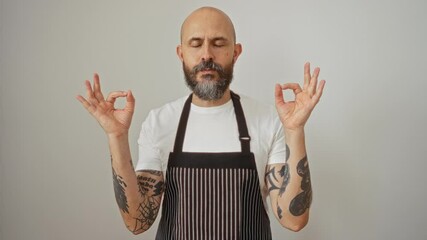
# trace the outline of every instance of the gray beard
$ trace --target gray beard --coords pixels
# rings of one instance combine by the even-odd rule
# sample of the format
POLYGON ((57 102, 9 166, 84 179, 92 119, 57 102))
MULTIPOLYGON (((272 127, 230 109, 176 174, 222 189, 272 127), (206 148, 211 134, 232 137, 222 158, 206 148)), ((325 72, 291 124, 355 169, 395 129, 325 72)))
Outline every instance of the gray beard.
POLYGON ((216 100, 221 99, 228 88, 232 81, 233 75, 233 68, 234 62, 229 66, 224 68, 210 60, 211 61, 203 61, 191 69, 186 67, 185 63, 183 63, 183 69, 187 86, 188 86, 193 93, 199 98, 206 101, 212 101, 216 100), (214 80, 215 75, 211 74, 205 74, 201 76, 202 81, 197 81, 197 73, 204 70, 209 70, 207 69, 216 71, 218 74, 218 79, 214 80))

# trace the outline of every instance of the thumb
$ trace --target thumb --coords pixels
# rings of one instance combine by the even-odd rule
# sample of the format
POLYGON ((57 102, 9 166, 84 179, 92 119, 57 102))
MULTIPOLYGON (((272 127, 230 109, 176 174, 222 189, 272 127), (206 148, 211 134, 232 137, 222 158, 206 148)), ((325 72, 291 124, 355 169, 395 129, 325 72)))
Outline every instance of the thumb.
POLYGON ((132 90, 128 90, 126 98, 126 104, 124 108, 126 110, 131 111, 133 112, 135 105, 135 99, 131 91, 132 90))
POLYGON ((285 104, 285 100, 283 95, 283 91, 281 86, 280 84, 276 84, 275 87, 275 100, 276 106, 282 105, 285 104))

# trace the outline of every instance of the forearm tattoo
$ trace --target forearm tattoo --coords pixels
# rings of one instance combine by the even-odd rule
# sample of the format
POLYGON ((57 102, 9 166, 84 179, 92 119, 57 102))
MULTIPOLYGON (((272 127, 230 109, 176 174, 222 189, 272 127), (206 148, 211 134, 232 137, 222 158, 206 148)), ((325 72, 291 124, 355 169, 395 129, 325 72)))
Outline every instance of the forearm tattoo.
POLYGON ((122 177, 116 174, 116 173, 113 167, 112 171, 113 173, 113 182, 115 195, 116 201, 120 209, 123 213, 129 213, 128 207, 129 208, 126 195, 125 193, 125 189, 127 186, 122 177))
MULTIPOLYGON (((297 167, 297 174, 302 178, 300 187, 302 191, 293 199, 291 201, 289 208, 290 213, 295 216, 299 216, 305 213, 310 206, 312 201, 312 190, 311 185, 310 172, 308 164, 307 155, 298 162, 297 167)), ((274 190, 278 190, 279 197, 282 197, 285 192, 290 180, 290 171, 288 163, 290 156, 290 151, 288 145, 286 145, 286 160, 284 165, 279 169, 274 166, 269 166, 266 171, 265 178, 269 193, 274 190), (279 179, 283 179, 280 184, 279 179)), ((283 216, 283 211, 281 207, 277 203, 277 214, 280 220, 283 216)))
MULTIPOLYGON (((120 210, 124 213, 129 213, 129 208, 126 195, 125 193, 125 189, 127 186, 122 177, 115 172, 114 168, 112 168, 113 180, 114 191, 117 204, 118 204, 120 210)), ((111 163, 113 162, 113 158, 111 154, 110 157, 111 163)), ((130 160, 131 165, 133 168, 132 160, 130 160)))
MULTIPOLYGON (((161 201, 161 195, 164 191, 165 185, 164 181, 160 181, 153 178, 149 176, 144 176, 138 175, 137 179, 138 181, 139 191, 144 201, 139 205, 138 209, 139 217, 135 218, 136 223, 133 232, 138 232, 142 230, 144 231, 148 229, 154 222, 158 213, 160 207, 161 201)), ((155 176, 161 176, 161 171, 145 170, 140 171, 145 172, 155 176)))
MULTIPOLYGON (((146 230, 153 224, 155 220, 160 207, 161 199, 165 186, 164 181, 154 179, 162 175, 161 171, 143 170, 139 172, 149 173, 144 176, 137 175, 137 180, 139 192, 142 198, 142 201, 139 205, 137 212, 138 217, 135 218, 135 223, 133 231, 135 233, 146 230)), ((116 201, 118 205, 120 210, 124 213, 129 214, 129 207, 127 198, 125 193, 126 191, 127 185, 121 176, 117 174, 113 167, 112 169, 113 175, 113 182, 116 201)), ((133 169, 132 159, 130 163, 133 169)), ((113 159, 111 156, 111 162, 113 159)))
MULTIPOLYGON (((286 159, 285 163, 281 168, 280 170, 276 171, 276 167, 271 167, 269 166, 265 175, 265 178, 267 182, 268 190, 270 192, 274 190, 279 190, 279 196, 280 198, 284 194, 289 183, 290 177, 289 166, 287 162, 290 156, 289 149, 288 145, 286 145, 286 159), (283 178, 282 182, 280 183, 277 177, 277 173, 281 178, 283 178)), ((278 216, 281 220, 282 216, 282 210, 278 204, 277 209, 278 216)))
POLYGON ((297 195, 291 202, 289 208, 290 212, 295 216, 299 216, 305 213, 306 210, 310 207, 312 200, 312 192, 310 174, 307 157, 305 156, 304 158, 300 160, 297 166, 297 171, 298 175, 302 177, 301 186, 302 192, 297 195))

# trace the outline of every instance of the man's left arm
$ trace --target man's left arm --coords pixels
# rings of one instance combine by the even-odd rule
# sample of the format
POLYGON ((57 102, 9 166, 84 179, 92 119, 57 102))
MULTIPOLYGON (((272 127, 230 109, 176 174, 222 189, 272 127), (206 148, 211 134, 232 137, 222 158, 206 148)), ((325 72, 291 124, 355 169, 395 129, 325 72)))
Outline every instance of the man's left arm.
POLYGON ((281 85, 276 85, 275 94, 275 98, 276 108, 284 128, 286 147, 286 156, 285 163, 275 164, 271 164, 266 167, 265 179, 271 201, 272 209, 274 213, 281 225, 293 231, 299 231, 307 224, 309 216, 309 210, 312 199, 312 192, 309 165, 306 151, 304 127, 312 111, 320 99, 325 83, 323 79, 317 88, 317 81, 320 69, 316 68, 311 76, 310 70, 310 64, 306 63, 304 67, 304 85, 302 89, 297 83, 289 83, 281 85), (293 101, 285 101, 283 94, 283 90, 292 89, 296 99, 293 101))

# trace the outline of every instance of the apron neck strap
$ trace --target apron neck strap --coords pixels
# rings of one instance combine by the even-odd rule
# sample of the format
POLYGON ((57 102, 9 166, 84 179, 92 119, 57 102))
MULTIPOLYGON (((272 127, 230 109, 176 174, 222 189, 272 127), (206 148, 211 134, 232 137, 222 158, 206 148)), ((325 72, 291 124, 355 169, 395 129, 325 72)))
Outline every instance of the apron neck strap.
POLYGON ((251 139, 249 135, 247 126, 244 114, 243 109, 240 102, 240 96, 231 91, 231 96, 233 103, 235 113, 237 121, 238 128, 239 134, 239 139, 241 143, 241 146, 242 152, 249 153, 250 151, 250 141, 251 139))
MULTIPOLYGON (((230 91, 236 117, 238 127, 239 135, 239 139, 241 143, 241 148, 242 152, 246 153, 250 153, 250 141, 251 139, 249 135, 247 126, 244 114, 243 109, 240 102, 240 96, 231 91, 230 91)), ((190 94, 185 103, 182 111, 179 123, 175 140, 174 148, 173 152, 182 152, 186 129, 192 101, 192 94, 190 94)))

